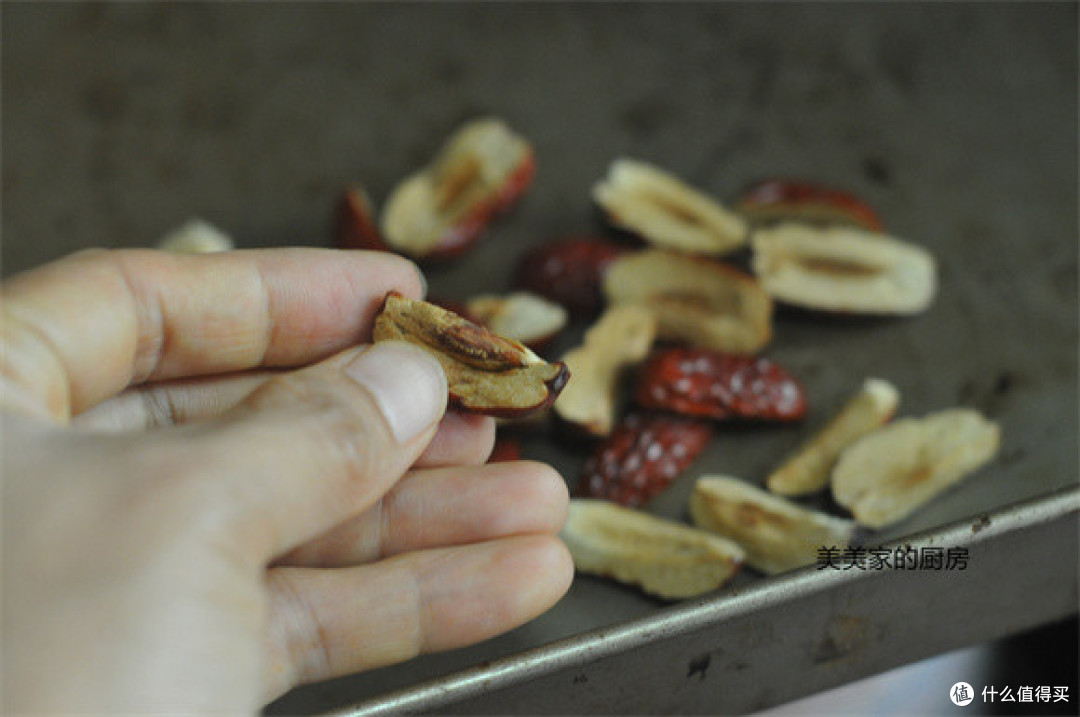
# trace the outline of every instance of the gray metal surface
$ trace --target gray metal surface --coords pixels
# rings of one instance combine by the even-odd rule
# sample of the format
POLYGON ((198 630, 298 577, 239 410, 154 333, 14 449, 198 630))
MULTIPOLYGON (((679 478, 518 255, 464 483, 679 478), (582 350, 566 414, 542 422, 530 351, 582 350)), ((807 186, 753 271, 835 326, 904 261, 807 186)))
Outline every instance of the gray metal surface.
MULTIPOLYGON (((878 208, 893 233, 929 248, 940 261, 941 292, 929 313, 909 320, 828 320, 782 311, 769 353, 805 381, 813 409, 803 426, 727 429, 686 476, 649 509, 681 518, 694 475, 713 470, 760 481, 779 456, 797 445, 869 374, 889 379, 902 390, 901 414, 916 415, 957 404, 975 406, 1003 424, 1004 444, 995 464, 872 541, 883 542, 988 514, 1077 484, 1077 10, 1075 4, 869 5, 518 5, 180 4, 41 5, 3 3, 3 274, 10 274, 86 246, 145 246, 193 213, 233 232, 241 246, 329 245, 331 206, 345 183, 362 180, 381 201, 402 176, 422 164, 461 119, 489 112, 503 116, 537 145, 538 180, 525 201, 461 262, 430 273, 432 292, 449 298, 505 289, 515 260, 527 248, 557 234, 597 230, 587 191, 616 155, 654 161, 724 199, 748 182, 775 174, 812 177, 852 189, 878 208)), ((471 681, 419 689, 409 708, 446 708, 460 696, 467 711, 557 709, 576 711, 637 703, 640 710, 746 709, 1050 619, 1075 595, 1076 560, 1064 560, 1052 581, 1037 554, 1075 551, 1076 532, 1027 509, 974 537, 1008 546, 985 553, 966 574, 831 577, 812 572, 765 580, 749 574, 698 607, 668 606, 608 582, 580 576, 565 601, 533 623, 482 645, 297 690, 270 708, 293 714, 338 708, 484 664, 471 681), (918 629, 869 632, 856 658, 823 663, 752 644, 784 639, 784 631, 754 632, 754 609, 769 609, 817 645, 850 599, 878 609, 886 604, 918 629), (565 686, 554 662, 511 656, 583 634, 572 661, 603 653, 588 683, 565 686), (761 656, 752 686, 739 681, 735 652, 752 648, 761 656), (714 653, 705 680, 686 680, 687 660, 714 653), (1032 595, 987 592, 991 567, 1004 585, 1029 585, 1032 595), (960 619, 947 597, 957 591, 975 600, 969 619, 960 619), (604 697, 574 705, 548 693, 569 689, 584 701, 593 689, 604 697), (666 681, 615 679, 649 668, 666 681)), ((550 461, 573 483, 583 458, 581 449, 542 435, 526 440, 526 455, 550 461)))
POLYGON ((597 631, 346 709, 337 714, 353 717, 402 713, 507 714, 526 706, 532 714, 729 714, 750 712, 980 640, 999 637, 1074 613, 1078 599, 1076 576, 1064 567, 1076 564, 1080 490, 1067 489, 1061 493, 894 543, 890 548, 967 548, 967 569, 950 571, 844 570, 809 568, 709 599, 677 607, 624 625, 597 631))

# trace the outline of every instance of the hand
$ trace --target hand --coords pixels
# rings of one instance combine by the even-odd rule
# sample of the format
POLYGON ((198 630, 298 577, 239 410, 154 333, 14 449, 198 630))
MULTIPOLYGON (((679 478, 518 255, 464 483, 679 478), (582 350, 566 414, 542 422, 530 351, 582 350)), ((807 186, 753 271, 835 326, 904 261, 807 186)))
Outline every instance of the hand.
POLYGON ((5 708, 14 712, 252 711, 297 684, 380 666, 489 638, 538 615, 564 595, 572 576, 571 560, 556 535, 566 515, 566 486, 550 467, 528 462, 482 465, 494 441, 492 419, 445 414, 445 378, 436 362, 414 346, 392 343, 367 347, 373 316, 387 290, 418 298, 422 281, 412 264, 391 255, 313 250, 268 250, 197 256, 169 255, 152 251, 86 251, 5 282, 0 327, 0 401, 3 405, 5 708))

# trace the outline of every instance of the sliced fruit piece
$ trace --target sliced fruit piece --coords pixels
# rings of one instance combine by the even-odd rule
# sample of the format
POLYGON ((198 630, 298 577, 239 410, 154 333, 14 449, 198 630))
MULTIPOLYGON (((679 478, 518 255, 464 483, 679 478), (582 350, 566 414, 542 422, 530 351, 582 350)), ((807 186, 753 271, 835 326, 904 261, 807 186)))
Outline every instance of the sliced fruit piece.
POLYGON ((854 522, 809 509, 773 495, 745 481, 725 476, 703 476, 696 484, 690 500, 690 514, 695 525, 734 540, 746 551, 746 564, 768 574, 775 574, 814 563, 822 547, 845 547, 849 542, 855 526, 854 522))
POLYGON ((213 253, 229 251, 235 248, 232 238, 218 228, 199 218, 192 218, 179 227, 171 231, 161 238, 157 244, 157 248, 164 251, 175 253, 213 253))
POLYGON ((505 296, 483 295, 472 298, 467 303, 468 315, 489 328, 496 333, 521 342, 535 350, 540 350, 558 335, 566 325, 568 319, 567 312, 562 306, 537 295, 527 292, 516 292, 505 296))
POLYGON ((612 303, 637 303, 648 307, 657 316, 660 336, 705 348, 739 354, 752 354, 764 347, 771 338, 772 301, 755 279, 728 265, 719 262, 661 250, 645 250, 624 255, 614 261, 604 277, 604 293, 612 303))
POLYGON ((520 343, 500 336, 447 310, 427 302, 410 300, 391 291, 375 321, 373 336, 375 341, 394 340, 406 341, 426 349, 440 362, 447 376, 450 405, 465 411, 505 417, 521 416, 547 407, 555 400, 569 378, 566 364, 546 362, 520 343))
POLYGON ((573 237, 555 241, 539 246, 527 253, 519 265, 515 275, 515 285, 545 297, 562 305, 574 316, 591 316, 600 310, 603 304, 602 279, 608 267, 624 250, 621 246, 603 240, 583 237, 573 237))
POLYGON ((627 367, 637 364, 648 355, 656 334, 656 319, 648 309, 636 305, 628 304, 609 308, 585 334, 583 344, 564 355, 562 359, 575 378, 554 404, 554 411, 562 419, 581 428, 592 436, 607 436, 612 432, 616 416, 619 378, 627 367))
POLYGON ((908 418, 896 421, 864 437, 842 452, 832 474, 832 493, 837 502, 849 509, 859 523, 875 528, 881 528, 899 521, 943 491, 989 462, 997 452, 1000 442, 1000 427, 973 410, 957 408, 934 413, 920 419, 908 418))
POLYGON ((767 358, 730 355, 704 349, 674 348, 655 352, 644 365, 640 374, 636 399, 644 407, 675 412, 685 415, 720 419, 733 418, 778 421, 790 421, 802 419, 807 409, 805 393, 799 382, 780 366, 767 358))
POLYGON ((718 589, 738 572, 744 557, 744 551, 737 545, 711 533, 600 500, 572 499, 561 537, 573 556, 575 568, 580 572, 598 575, 641 587, 644 591, 666 599, 688 598, 718 589))
POLYGON ((704 449, 713 435, 712 427, 706 422, 687 418, 656 413, 634 412, 625 417, 606 440, 599 444, 586 462, 577 490, 580 496, 606 499, 631 507, 643 505, 662 491, 685 470, 704 449))
POLYGON ((872 232, 884 232, 884 225, 878 213, 864 201, 853 194, 836 188, 804 180, 775 178, 759 182, 748 187, 742 194, 736 205, 737 210, 745 217, 754 221, 800 221, 818 224, 842 224, 860 227, 872 232))
POLYGON ((613 225, 637 234, 655 246, 693 253, 717 256, 729 253, 743 246, 747 240, 748 226, 742 218, 703 193, 689 186, 671 174, 643 162, 627 159, 616 159, 610 167, 607 177, 593 187, 592 195, 613 225))
POLYGON ((449 139, 431 165, 403 181, 391 194, 382 217, 382 234, 390 249, 418 259, 447 259, 459 255, 474 243, 495 216, 509 209, 522 195, 531 183, 536 170, 532 146, 497 118, 484 118, 468 122, 449 139))
POLYGON ((364 188, 358 185, 350 185, 339 199, 335 214, 335 244, 338 249, 356 249, 380 251, 390 251, 378 228, 374 207, 369 194, 364 188))
POLYGON ((787 223, 774 228, 755 231, 753 238, 753 267, 766 291, 776 299, 798 306, 836 312, 866 314, 916 314, 928 308, 935 294, 936 272, 934 258, 924 249, 891 237, 851 228, 816 228, 805 224, 787 223))
POLYGON ((857 440, 887 423, 894 414, 899 402, 899 393, 893 385, 884 380, 871 378, 866 380, 861 388, 828 423, 822 430, 803 445, 782 465, 767 478, 768 489, 776 494, 792 496, 804 495, 820 491, 828 485, 830 473, 842 451, 857 440))

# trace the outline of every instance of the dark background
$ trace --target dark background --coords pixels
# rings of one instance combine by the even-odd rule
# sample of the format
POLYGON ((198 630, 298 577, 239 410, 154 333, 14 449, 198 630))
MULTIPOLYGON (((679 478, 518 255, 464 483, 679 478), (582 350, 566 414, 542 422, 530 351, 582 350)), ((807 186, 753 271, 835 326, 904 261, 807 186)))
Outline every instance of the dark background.
MULTIPOLYGON (((727 201, 750 181, 777 174, 807 177, 849 188, 878 208, 892 233, 927 247, 940 259, 941 293, 932 311, 917 320, 836 325, 780 314, 772 353, 805 380, 812 399, 827 413, 866 375, 882 375, 900 386, 908 416, 963 403, 1001 420, 1006 435, 1000 459, 985 475, 943 496, 885 538, 966 517, 1072 484, 1077 481, 1077 9, 1075 4, 645 4, 621 5, 181 4, 25 4, 3 3, 2 271, 5 276, 88 246, 146 246, 190 216, 199 215, 234 235, 240 246, 329 245, 331 208, 346 182, 362 181, 380 203, 400 178, 424 164, 459 122, 486 112, 500 115, 536 144, 537 183, 522 205, 461 262, 432 273, 433 292, 458 297, 506 288, 510 269, 524 248, 559 234, 598 229, 588 190, 620 154, 652 161, 727 201)), ((602 582, 579 578, 568 600, 538 622, 481 647, 299 692, 277 706, 286 711, 325 708, 467 664, 656 610, 657 604, 602 582)), ((797 445, 818 422, 804 428, 745 432, 702 459, 707 468, 760 479, 778 454, 797 445)), ((574 479, 581 456, 540 441, 526 448, 574 479)), ((679 516, 690 484, 682 481, 655 506, 657 512, 679 516)), ((1075 676, 1075 621, 1064 632, 1075 676)))

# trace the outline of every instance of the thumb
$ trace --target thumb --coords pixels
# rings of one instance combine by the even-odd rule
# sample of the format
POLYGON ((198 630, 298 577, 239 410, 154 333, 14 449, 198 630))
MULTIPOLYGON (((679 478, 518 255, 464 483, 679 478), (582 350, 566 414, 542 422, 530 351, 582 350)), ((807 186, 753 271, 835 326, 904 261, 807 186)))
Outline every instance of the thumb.
POLYGON ((275 556, 323 532, 375 503, 408 469, 429 443, 446 408, 446 378, 437 360, 419 348, 402 342, 385 342, 348 351, 312 367, 273 378, 227 414, 213 434, 223 480, 238 490, 241 526, 257 540, 261 559, 275 556))

